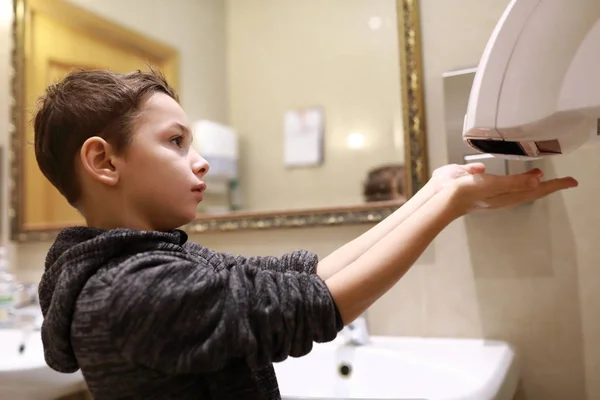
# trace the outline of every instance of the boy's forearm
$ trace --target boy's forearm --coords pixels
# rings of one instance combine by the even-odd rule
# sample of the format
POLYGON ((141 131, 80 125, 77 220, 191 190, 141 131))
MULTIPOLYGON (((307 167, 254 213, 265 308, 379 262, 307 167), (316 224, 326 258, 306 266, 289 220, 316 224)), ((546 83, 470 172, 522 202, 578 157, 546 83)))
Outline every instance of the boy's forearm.
POLYGON ((348 266, 326 280, 327 285, 336 303, 345 324, 349 323, 362 313, 396 283, 409 269, 438 234, 451 222, 459 216, 453 209, 451 203, 451 197, 446 193, 439 193, 429 200, 427 207, 420 208, 416 211, 401 224, 380 240, 348 266))
POLYGON ((337 249, 318 263, 317 269, 317 273, 321 278, 325 280, 332 276, 353 262, 385 236, 391 232, 430 199, 435 192, 432 184, 426 184, 423 188, 392 214, 360 236, 337 249))

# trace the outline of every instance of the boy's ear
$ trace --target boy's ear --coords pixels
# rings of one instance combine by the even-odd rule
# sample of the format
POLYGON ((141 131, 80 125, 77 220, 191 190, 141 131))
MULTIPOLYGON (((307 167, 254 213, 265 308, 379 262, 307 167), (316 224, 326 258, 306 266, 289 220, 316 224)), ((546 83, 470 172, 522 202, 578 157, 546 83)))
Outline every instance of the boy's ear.
POLYGON ((93 178, 105 184, 112 186, 116 185, 119 180, 119 174, 114 163, 115 154, 112 146, 101 137, 95 136, 87 139, 83 144, 80 151, 80 157, 83 169, 93 178))

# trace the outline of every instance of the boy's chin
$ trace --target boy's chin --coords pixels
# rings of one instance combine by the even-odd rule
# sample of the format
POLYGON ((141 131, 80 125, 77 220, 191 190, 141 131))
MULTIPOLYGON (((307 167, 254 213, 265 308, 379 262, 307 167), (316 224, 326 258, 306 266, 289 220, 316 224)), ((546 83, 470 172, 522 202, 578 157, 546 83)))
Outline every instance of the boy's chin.
POLYGON ((180 227, 184 225, 186 225, 192 222, 197 218, 197 214, 195 209, 194 208, 193 212, 190 212, 185 215, 180 216, 180 220, 178 222, 181 224, 177 227, 180 227))
POLYGON ((195 212, 194 213, 190 213, 175 215, 171 215, 164 219, 159 223, 155 224, 155 230, 162 231, 164 232, 176 229, 180 229, 184 226, 194 221, 197 216, 195 212))

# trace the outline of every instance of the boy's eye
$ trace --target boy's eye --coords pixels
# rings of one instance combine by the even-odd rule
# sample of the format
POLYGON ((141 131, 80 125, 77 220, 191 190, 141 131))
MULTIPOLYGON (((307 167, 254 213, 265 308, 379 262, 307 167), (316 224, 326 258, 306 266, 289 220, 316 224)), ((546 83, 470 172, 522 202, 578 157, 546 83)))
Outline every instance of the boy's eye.
POLYGON ((178 147, 182 147, 183 143, 183 136, 177 136, 179 137, 172 138, 171 141, 173 143, 178 147))

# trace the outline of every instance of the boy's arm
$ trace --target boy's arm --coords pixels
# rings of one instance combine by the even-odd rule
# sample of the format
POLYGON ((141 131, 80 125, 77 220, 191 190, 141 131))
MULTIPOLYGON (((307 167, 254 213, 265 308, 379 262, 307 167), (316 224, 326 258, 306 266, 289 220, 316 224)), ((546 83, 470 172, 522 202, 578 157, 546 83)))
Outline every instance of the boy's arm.
POLYGON ((429 181, 425 186, 392 214, 360 236, 340 247, 316 264, 317 263, 307 263, 302 257, 298 257, 296 252, 284 255, 288 260, 280 260, 276 257, 268 256, 254 257, 234 256, 227 253, 216 253, 228 265, 232 264, 231 260, 253 264, 258 264, 267 268, 281 271, 290 270, 309 273, 317 273, 324 281, 353 262, 405 220, 430 199, 436 193, 435 182, 429 181))
MULTIPOLYGON (((445 186, 462 176, 485 173, 485 165, 481 163, 472 163, 463 165, 453 164, 445 165, 434 170, 430 179, 421 190, 420 190, 402 206, 387 218, 358 238, 338 249, 324 259, 319 264, 317 272, 323 279, 329 278, 357 259, 377 242, 383 238, 414 213, 445 186)), ((532 172, 540 171, 536 169, 532 172)))
MULTIPOLYGON (((446 211, 444 203, 433 198, 426 212, 416 212, 403 223, 374 245, 354 262, 327 280, 323 280, 316 274, 287 270, 284 260, 291 265, 299 259, 309 260, 308 252, 295 252, 281 258, 278 264, 273 257, 253 258, 251 264, 244 258, 228 258, 226 263, 215 253, 208 252, 205 266, 177 256, 154 258, 137 258, 129 265, 120 267, 121 275, 114 279, 109 310, 109 319, 114 340, 124 356, 136 364, 172 373, 200 373, 218 370, 234 359, 241 359, 252 368, 259 368, 285 359, 289 356, 299 357, 309 353, 314 342, 332 341, 345 323, 352 320, 395 283, 439 232, 452 218, 446 211)), ((317 258, 313 257, 309 269, 316 268, 317 258)))
POLYGON ((429 200, 426 207, 421 207, 353 262, 325 281, 330 290, 345 324, 351 322, 362 313, 397 282, 408 270, 439 233, 451 222, 460 215, 454 212, 451 206, 449 197, 443 194, 438 194, 429 200))
MULTIPOLYGON (((137 258, 119 267, 120 274, 113 280, 108 308, 108 320, 115 343, 125 357, 137 364, 171 373, 202 373, 218 370, 234 359, 242 360, 252 368, 259 368, 292 356, 298 357, 307 354, 312 348, 313 343, 333 340, 343 327, 341 319, 336 314, 336 307, 327 286, 317 275, 293 271, 282 272, 283 265, 272 265, 275 261, 269 257, 270 268, 256 264, 243 263, 215 269, 213 264, 218 258, 212 258, 200 264, 177 255, 150 255, 145 258, 137 258)), ((305 257, 316 266, 317 259, 302 252, 295 252, 281 258, 283 264, 287 258, 293 259, 305 257)))
POLYGON ((417 210, 401 224, 380 240, 355 261, 325 281, 334 298, 344 323, 351 322, 395 284, 407 271, 438 234, 455 219, 476 210, 508 208, 544 197, 554 192, 576 186, 578 182, 571 178, 563 178, 540 182, 541 175, 535 170, 522 174, 499 176, 484 174, 464 174, 458 177, 429 200, 426 205, 417 210))
POLYGON ((428 183, 404 204, 392 214, 360 236, 339 248, 319 262, 316 273, 323 279, 326 280, 356 260, 380 240, 392 231, 415 212, 435 194, 434 184, 428 183))
POLYGON ((352 321, 399 280, 445 226, 474 207, 500 208, 534 200, 576 184, 572 179, 559 179, 540 184, 529 175, 500 177, 488 176, 466 177, 448 189, 438 193, 403 222, 349 265, 324 281, 318 275, 292 271, 282 272, 245 264, 217 269, 208 264, 203 266, 179 255, 159 255, 137 258, 118 269, 120 276, 115 277, 107 313, 115 343, 125 357, 135 363, 171 373, 200 373, 220 369, 233 359, 242 360, 251 368, 259 368, 292 356, 303 356, 311 350, 313 342, 322 342, 334 339, 344 322, 352 321), (336 305, 344 320, 336 320, 336 305))

